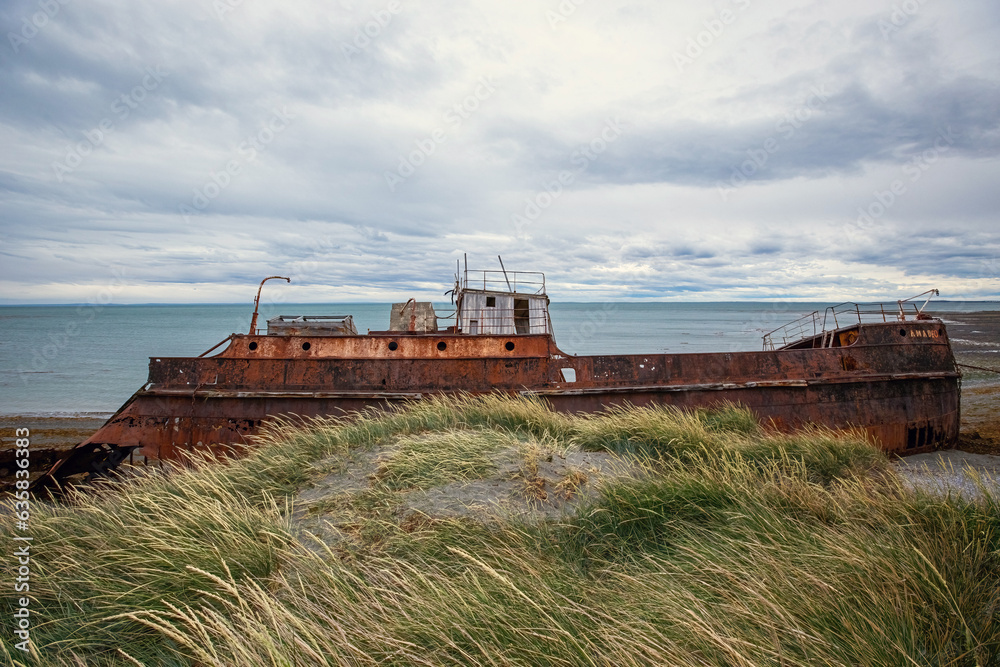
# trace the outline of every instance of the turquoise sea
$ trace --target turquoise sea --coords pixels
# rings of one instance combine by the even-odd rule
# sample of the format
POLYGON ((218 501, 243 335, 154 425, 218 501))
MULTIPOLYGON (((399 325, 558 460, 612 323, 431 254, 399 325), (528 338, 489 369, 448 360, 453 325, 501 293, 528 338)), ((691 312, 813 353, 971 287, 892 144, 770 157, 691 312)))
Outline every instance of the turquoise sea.
MULTIPOLYGON (((234 332, 247 332, 252 309, 245 304, 223 305, 0 306, 0 415, 66 416, 111 414, 146 381, 149 356, 197 356, 234 332)), ((552 303, 551 318, 559 347, 569 354, 727 352, 762 349, 761 335, 815 310, 823 311, 830 304, 790 302, 674 303, 552 303)), ((388 329, 390 304, 289 304, 261 306, 260 325, 275 315, 352 314, 359 332, 388 329)), ((1000 302, 932 302, 927 312, 966 312, 1000 309, 1000 302)), ((454 310, 448 303, 434 305, 440 316, 454 310)))

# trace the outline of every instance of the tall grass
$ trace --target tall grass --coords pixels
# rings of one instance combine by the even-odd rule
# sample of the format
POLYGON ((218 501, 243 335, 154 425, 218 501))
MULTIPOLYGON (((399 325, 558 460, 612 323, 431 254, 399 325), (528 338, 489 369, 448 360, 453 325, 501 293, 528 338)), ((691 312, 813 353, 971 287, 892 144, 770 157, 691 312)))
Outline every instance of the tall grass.
POLYGON ((387 487, 394 490, 413 488, 425 489, 455 481, 481 479, 497 472, 500 455, 510 447, 517 447, 521 442, 506 433, 489 430, 449 429, 444 431, 398 438, 389 448, 381 460, 375 476, 387 487))
POLYGON ((357 419, 278 423, 245 459, 168 474, 139 476, 114 490, 76 494, 68 503, 35 509, 32 596, 36 657, 26 659, 4 644, 13 664, 175 665, 944 665, 990 665, 1000 661, 1000 510, 990 494, 974 502, 910 491, 896 479, 884 458, 860 438, 821 432, 792 435, 768 434, 737 406, 688 414, 662 408, 622 409, 583 418, 555 414, 538 401, 492 397, 430 400, 387 415, 369 413, 357 419), (500 452, 531 450, 540 441, 548 448, 610 450, 627 460, 628 475, 608 481, 577 512, 558 521, 426 517, 418 522, 393 508, 394 494, 496 474, 500 452), (361 451, 377 453, 379 464, 369 486, 327 506, 326 522, 353 527, 351 548, 309 536, 293 518, 295 498, 314 481, 343 469, 361 451), (366 510, 366 494, 379 496, 380 509, 366 510))

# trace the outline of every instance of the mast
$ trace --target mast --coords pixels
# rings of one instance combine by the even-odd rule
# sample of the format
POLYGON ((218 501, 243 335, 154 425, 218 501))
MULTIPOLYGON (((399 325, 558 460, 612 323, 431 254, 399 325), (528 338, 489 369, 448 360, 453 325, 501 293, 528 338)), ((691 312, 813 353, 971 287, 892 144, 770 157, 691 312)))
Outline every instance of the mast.
POLYGON ((258 317, 258 309, 262 288, 265 282, 272 279, 283 279, 290 284, 290 278, 279 276, 270 276, 261 281, 254 303, 255 307, 252 316, 249 333, 251 335, 256 335, 256 325, 258 317))

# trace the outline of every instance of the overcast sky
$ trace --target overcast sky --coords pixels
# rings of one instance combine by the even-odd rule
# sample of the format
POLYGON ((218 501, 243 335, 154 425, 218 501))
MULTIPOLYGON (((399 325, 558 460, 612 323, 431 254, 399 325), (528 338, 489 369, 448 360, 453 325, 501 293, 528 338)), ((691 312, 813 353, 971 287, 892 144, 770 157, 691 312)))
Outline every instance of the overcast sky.
POLYGON ((441 299, 464 252, 472 267, 495 268, 498 253, 509 269, 545 271, 552 296, 561 300, 625 299, 698 300, 790 299, 839 301, 905 297, 937 286, 945 299, 1000 299, 1000 5, 994 0, 728 0, 694 3, 612 0, 374 1, 276 2, 269 0, 4 0, 0 13, 0 303, 149 302, 239 302, 251 300, 261 277, 290 275, 293 285, 272 285, 289 301, 390 301, 412 296, 441 299))

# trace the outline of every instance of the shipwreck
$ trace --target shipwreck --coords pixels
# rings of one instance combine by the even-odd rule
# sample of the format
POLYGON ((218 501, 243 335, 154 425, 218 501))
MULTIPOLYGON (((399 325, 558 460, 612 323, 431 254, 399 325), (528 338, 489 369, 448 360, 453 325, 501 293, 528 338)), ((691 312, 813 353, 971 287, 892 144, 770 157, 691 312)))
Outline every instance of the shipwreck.
POLYGON ((148 381, 92 436, 72 449, 35 483, 36 488, 59 484, 73 475, 101 476, 136 454, 149 460, 178 460, 186 450, 245 446, 264 422, 278 415, 341 415, 373 406, 384 407, 438 394, 502 392, 541 397, 559 412, 595 412, 614 406, 668 405, 695 409, 732 401, 750 408, 762 422, 784 431, 815 424, 836 429, 858 428, 885 451, 903 455, 954 445, 959 432, 960 378, 944 322, 923 312, 935 291, 889 304, 843 304, 812 313, 765 335, 760 351, 679 354, 571 355, 558 348, 551 323, 544 273, 457 269, 452 295, 455 311, 448 320, 439 317, 431 303, 411 301, 391 305, 389 329, 359 334, 350 315, 276 317, 267 321, 265 330, 257 329, 259 288, 249 333, 231 335, 198 357, 150 357, 148 381))

